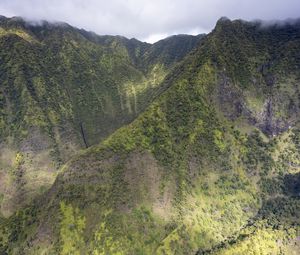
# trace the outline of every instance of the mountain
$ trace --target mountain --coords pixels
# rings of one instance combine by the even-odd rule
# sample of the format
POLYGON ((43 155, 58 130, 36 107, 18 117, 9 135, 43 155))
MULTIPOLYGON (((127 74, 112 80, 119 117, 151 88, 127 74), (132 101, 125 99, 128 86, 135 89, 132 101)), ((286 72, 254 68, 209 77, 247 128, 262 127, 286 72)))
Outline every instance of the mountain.
MULTIPOLYGON (((172 68, 161 84, 155 98, 133 122, 120 128, 103 141, 80 152, 62 167, 52 187, 25 207, 6 219, 1 218, 0 249, 9 254, 296 254, 300 247, 300 209, 300 128, 299 124, 300 42, 300 21, 265 26, 260 22, 233 21, 223 18, 217 22, 215 29, 201 40, 192 53, 172 68)), ((143 59, 138 57, 135 63, 143 59)))
POLYGON ((151 45, 134 39, 128 39, 118 36, 99 36, 93 33, 77 29, 65 23, 49 23, 45 21, 38 24, 31 24, 18 17, 10 18, 0 17, 0 158, 0 212, 7 216, 52 185, 57 174, 57 170, 81 149, 97 144, 118 128, 132 121, 163 88, 160 85, 173 67, 179 62, 193 49, 203 36, 175 36, 151 45))

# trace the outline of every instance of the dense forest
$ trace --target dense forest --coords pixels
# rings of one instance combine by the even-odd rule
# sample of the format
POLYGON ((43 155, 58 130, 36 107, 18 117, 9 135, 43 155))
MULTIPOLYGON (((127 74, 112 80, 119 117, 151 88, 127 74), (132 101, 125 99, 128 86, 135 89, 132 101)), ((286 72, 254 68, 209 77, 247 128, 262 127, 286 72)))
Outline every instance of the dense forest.
POLYGON ((269 254, 299 254, 300 246, 300 75, 300 21, 279 25, 262 26, 261 22, 250 22, 221 18, 211 33, 197 36, 178 35, 150 44, 122 37, 101 36, 63 24, 44 23, 35 27, 18 18, 7 19, 3 16, 0 21, 0 200, 0 254, 216 254, 220 255, 269 254))

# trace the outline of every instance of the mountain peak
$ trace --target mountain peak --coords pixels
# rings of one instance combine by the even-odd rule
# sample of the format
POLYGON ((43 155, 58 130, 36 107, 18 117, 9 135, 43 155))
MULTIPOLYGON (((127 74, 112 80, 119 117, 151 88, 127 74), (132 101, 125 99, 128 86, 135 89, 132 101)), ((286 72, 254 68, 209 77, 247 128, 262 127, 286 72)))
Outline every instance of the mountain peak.
POLYGON ((217 22, 217 23, 222 22, 226 22, 231 21, 228 17, 224 16, 223 16, 220 18, 219 19, 217 22))
POLYGON ((220 25, 231 23, 231 21, 228 17, 224 16, 220 18, 219 19, 216 24, 216 28, 218 26, 222 26, 220 25))

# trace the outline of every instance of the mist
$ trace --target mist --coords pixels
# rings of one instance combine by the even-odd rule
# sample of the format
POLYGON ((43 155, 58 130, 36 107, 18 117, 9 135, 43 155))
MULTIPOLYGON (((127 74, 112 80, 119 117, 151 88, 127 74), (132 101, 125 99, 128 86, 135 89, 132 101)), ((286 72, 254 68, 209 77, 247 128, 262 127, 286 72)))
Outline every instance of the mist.
POLYGON ((134 37, 140 40, 152 42, 173 34, 192 34, 207 33, 212 30, 217 20, 222 16, 226 16, 231 19, 258 20, 271 20, 269 24, 276 22, 276 20, 280 20, 299 17, 300 9, 300 0, 254 0, 250 1, 240 0, 212 0, 208 1, 198 0, 154 0, 150 1, 140 0, 112 0, 108 1, 100 0, 28 0, 0 0, 0 14, 8 17, 17 16, 21 16, 30 22, 38 24, 39 20, 47 20, 51 22, 66 22, 73 26, 95 32, 99 34, 122 35, 130 38, 134 37))

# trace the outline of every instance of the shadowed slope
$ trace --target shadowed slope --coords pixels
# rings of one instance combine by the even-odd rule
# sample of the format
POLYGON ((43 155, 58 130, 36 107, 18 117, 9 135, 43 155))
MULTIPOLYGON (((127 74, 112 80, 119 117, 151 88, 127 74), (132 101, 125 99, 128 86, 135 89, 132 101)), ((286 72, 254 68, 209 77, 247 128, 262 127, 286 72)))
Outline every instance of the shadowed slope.
MULTIPOLYGON (((270 244, 269 232, 261 222, 270 214, 264 210, 272 198, 272 185, 281 176, 287 176, 282 183, 298 181, 288 179, 289 173, 296 177, 299 170, 299 133, 298 124, 291 120, 298 115, 299 104, 292 113, 286 107, 282 112, 268 111, 267 118, 261 117, 260 113, 265 111, 265 104, 252 104, 251 100, 261 93, 263 100, 272 99, 272 109, 279 109, 279 102, 289 105, 298 88, 299 67, 298 56, 291 53, 298 47, 299 25, 261 29, 260 24, 232 21, 221 19, 211 34, 202 40, 194 52, 173 69, 162 85, 166 90, 132 123, 119 129, 100 144, 87 149, 71 160, 63 167, 54 184, 48 192, 25 210, 20 211, 5 222, 2 228, 2 250, 38 254, 42 252, 53 254, 186 254, 217 252, 232 238, 236 242, 250 224, 259 235, 250 236, 250 245, 263 236, 261 246, 278 255, 295 237, 294 233, 299 230, 299 222, 295 221, 282 231, 272 231, 270 244), (279 78, 270 84, 260 67, 279 54, 274 66, 266 73, 279 78), (273 249, 275 240, 283 236, 287 240, 282 249, 273 249), (283 94, 278 93, 284 87, 294 91, 283 94), (291 54, 294 58, 287 64, 285 56, 291 54), (294 126, 280 128, 282 123, 294 126), (276 44, 283 44, 279 52, 276 44)), ((287 203, 286 211, 292 219, 297 216, 287 203)), ((294 188, 285 191, 294 193, 294 188)))
MULTIPOLYGON (((28 202, 37 194, 42 192, 52 184, 56 175, 57 169, 79 150, 97 143, 102 140, 118 128, 134 119, 152 100, 159 92, 161 82, 176 63, 182 59, 199 41, 201 37, 185 36, 179 40, 182 51, 177 55, 177 48, 166 48, 153 56, 151 52, 155 50, 157 46, 143 43, 133 39, 129 40, 123 37, 99 36, 92 33, 77 29, 63 23, 52 24, 44 21, 38 26, 27 23, 20 18, 13 18, 9 19, 2 17, 0 21, 0 154, 2 159, 0 163, 0 173, 1 213, 8 215, 21 205, 28 202), (141 56, 147 53, 151 58, 151 63, 141 56), (163 54, 168 49, 168 54, 177 56, 173 58, 163 54)), ((178 40, 174 37, 172 41, 178 40)))

